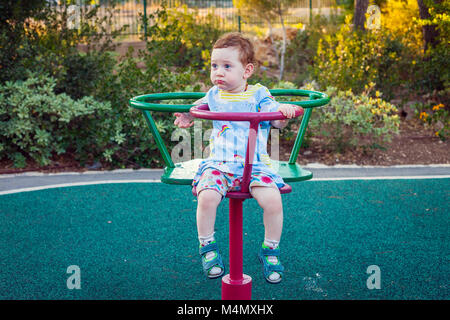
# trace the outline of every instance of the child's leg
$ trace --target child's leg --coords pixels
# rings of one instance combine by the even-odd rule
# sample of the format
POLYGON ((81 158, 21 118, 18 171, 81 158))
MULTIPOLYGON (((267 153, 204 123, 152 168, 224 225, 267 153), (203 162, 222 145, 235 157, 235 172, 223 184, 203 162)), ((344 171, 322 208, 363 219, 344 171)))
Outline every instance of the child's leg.
MULTIPOLYGON (((263 210, 263 218, 265 229, 265 233, 264 246, 271 249, 277 249, 281 236, 283 224, 283 212, 281 196, 278 189, 276 188, 257 186, 253 186, 251 190, 252 195, 257 201, 260 206, 263 210)), ((277 272, 272 272, 269 276, 270 281, 274 283, 281 281, 281 275, 277 272)), ((276 265, 279 263, 277 256, 267 256, 269 263, 276 265)))
POLYGON ((216 191, 211 189, 206 189, 201 191, 198 195, 197 216, 197 226, 199 239, 201 237, 206 238, 214 233, 214 227, 216 216, 217 207, 220 203, 222 199, 222 195, 216 191))
POLYGON ((204 172, 198 182, 197 187, 198 202, 197 207, 197 227, 200 246, 200 252, 202 256, 202 261, 203 267, 209 278, 214 278, 218 277, 224 273, 224 267, 220 255, 217 250, 217 245, 214 238, 214 228, 217 208, 226 192, 227 182, 224 175, 220 171, 208 169, 204 172))
POLYGON ((276 242, 280 241, 282 231, 283 223, 283 214, 282 201, 281 196, 279 190, 271 187, 253 186, 251 190, 252 195, 257 201, 260 206, 263 210, 264 214, 263 218, 265 230, 265 239, 272 240, 276 242))
MULTIPOLYGON (((206 246, 215 241, 214 236, 214 227, 217 208, 221 201, 222 197, 216 190, 206 189, 201 191, 198 195, 197 218, 197 225, 199 242, 202 247, 206 246)), ((219 276, 223 271, 221 267, 213 266, 208 272, 208 276, 211 277, 219 276)), ((203 256, 206 262, 216 258, 218 252, 214 251, 209 251, 203 256)))

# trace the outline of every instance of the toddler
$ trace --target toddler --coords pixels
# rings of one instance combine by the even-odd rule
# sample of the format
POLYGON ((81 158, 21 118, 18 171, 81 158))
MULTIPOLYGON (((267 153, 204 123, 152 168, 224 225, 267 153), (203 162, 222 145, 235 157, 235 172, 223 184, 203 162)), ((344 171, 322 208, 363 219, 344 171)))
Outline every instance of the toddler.
MULTIPOLYGON (((224 266, 214 236, 214 228, 217 207, 228 191, 239 191, 243 173, 249 127, 249 123, 245 121, 213 121, 213 128, 210 140, 210 156, 201 163, 192 184, 196 187, 198 200, 197 213, 197 228, 204 271, 209 278, 217 278, 224 274, 224 266)), ((215 43, 211 55, 211 80, 214 85, 203 99, 198 100, 195 104, 207 103, 211 111, 224 112, 272 112, 279 111, 288 118, 293 118, 297 106, 277 103, 271 95, 268 89, 260 84, 248 85, 247 80, 254 72, 254 50, 251 42, 239 33, 230 33, 223 36, 215 43)), ((282 231, 283 219, 283 209, 279 188, 285 185, 281 177, 272 170, 267 150, 267 141, 271 126, 282 128, 287 125, 287 120, 275 120, 260 123, 249 190, 263 210, 263 217, 265 236, 259 255, 264 267, 264 278, 271 283, 279 283, 282 279, 284 269, 278 257, 280 252, 278 247, 282 231)), ((193 126, 193 117, 188 113, 175 113, 176 119, 174 124, 182 128, 193 126)))

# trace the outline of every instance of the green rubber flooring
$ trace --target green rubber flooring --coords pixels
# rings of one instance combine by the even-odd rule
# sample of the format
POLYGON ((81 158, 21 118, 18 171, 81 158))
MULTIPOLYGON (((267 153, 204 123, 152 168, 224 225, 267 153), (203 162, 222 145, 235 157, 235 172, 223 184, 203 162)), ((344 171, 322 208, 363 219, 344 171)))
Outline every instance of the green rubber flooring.
MULTIPOLYGON (((156 183, 109 184, 69 187, 12 194, 0 196, 0 299, 220 299, 221 280, 207 280, 202 271, 198 251, 195 216, 196 202, 188 186, 178 186, 156 183), (67 286, 67 268, 72 265, 79 266, 81 288, 69 290, 67 286)), ((284 282, 273 286, 265 282, 257 255, 263 236, 262 212, 254 199, 244 201, 244 272, 253 278, 252 299, 449 299, 450 179, 425 179, 417 180, 311 181, 293 184, 293 193, 283 196, 285 218, 281 246, 281 259, 286 269, 284 282), (367 289, 367 268, 374 264, 380 268, 380 289, 367 289)), ((216 225, 216 237, 225 263, 228 268, 228 199, 219 206, 216 225)))

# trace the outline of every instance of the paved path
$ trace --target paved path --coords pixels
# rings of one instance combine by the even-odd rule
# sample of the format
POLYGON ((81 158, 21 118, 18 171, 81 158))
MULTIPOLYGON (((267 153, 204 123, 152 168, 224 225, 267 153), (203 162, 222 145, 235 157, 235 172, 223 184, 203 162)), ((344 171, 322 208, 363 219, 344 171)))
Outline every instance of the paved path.
MULTIPOLYGON (((162 173, 162 169, 142 169, 138 170, 124 169, 126 170, 102 171, 90 171, 82 173, 73 172, 65 173, 47 174, 36 172, 17 174, 12 174, 0 175, 0 195, 3 194, 57 187, 64 186, 106 183, 154 182, 158 182, 162 173)), ((389 179, 450 178, 450 165, 446 164, 441 165, 397 166, 386 167, 372 166, 350 166, 346 165, 336 166, 328 166, 317 164, 312 164, 304 167, 304 168, 313 172, 314 180, 337 180, 360 179, 364 180, 371 179, 389 179)))

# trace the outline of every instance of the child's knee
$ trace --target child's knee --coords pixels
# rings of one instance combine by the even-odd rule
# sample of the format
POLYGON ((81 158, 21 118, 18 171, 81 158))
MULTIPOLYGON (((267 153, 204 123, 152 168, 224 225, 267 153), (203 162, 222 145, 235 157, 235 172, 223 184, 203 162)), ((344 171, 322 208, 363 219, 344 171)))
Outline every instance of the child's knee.
POLYGON ((258 203, 264 211, 264 212, 276 214, 282 214, 282 201, 281 196, 278 189, 266 187, 256 187, 256 186, 252 188, 252 194, 254 198, 258 201, 258 203))
POLYGON ((282 215, 283 211, 282 203, 280 199, 280 201, 272 200, 274 201, 266 201, 262 206, 263 211, 264 209, 264 213, 266 213, 274 215, 282 215))
POLYGON ((210 189, 203 189, 198 195, 198 206, 204 209, 208 209, 215 208, 220 204, 222 197, 222 195, 218 192, 214 190, 210 189))

